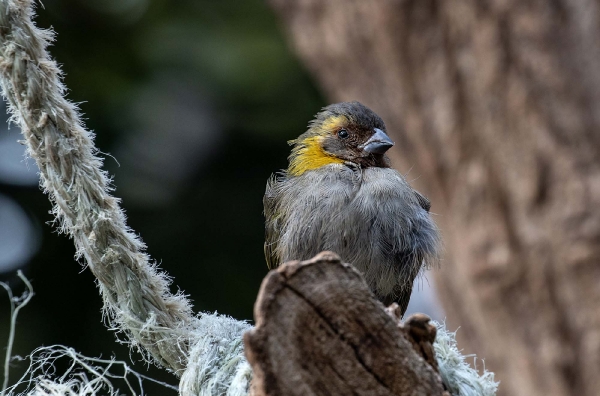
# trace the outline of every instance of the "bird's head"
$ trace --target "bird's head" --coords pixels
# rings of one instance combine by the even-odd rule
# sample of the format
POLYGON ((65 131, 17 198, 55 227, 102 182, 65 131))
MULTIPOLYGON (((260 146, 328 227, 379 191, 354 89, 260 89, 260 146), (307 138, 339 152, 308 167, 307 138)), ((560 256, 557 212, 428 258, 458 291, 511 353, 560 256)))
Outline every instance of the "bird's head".
POLYGON ((333 104, 323 108, 309 124, 308 130, 296 139, 289 142, 293 147, 289 159, 288 175, 298 176, 309 170, 333 163, 342 163, 349 162, 357 164, 363 167, 389 167, 389 162, 384 153, 395 144, 386 133, 385 125, 382 119, 370 109, 356 101, 333 104))

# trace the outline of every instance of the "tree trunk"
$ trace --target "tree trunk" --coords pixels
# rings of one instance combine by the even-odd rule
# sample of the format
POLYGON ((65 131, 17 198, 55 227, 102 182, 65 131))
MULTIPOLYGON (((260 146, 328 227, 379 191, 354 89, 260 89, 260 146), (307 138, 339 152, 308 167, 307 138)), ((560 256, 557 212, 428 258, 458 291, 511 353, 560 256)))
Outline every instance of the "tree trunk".
POLYGON ((409 175, 415 185, 429 196, 445 241, 446 255, 436 280, 451 327, 460 326, 459 341, 466 351, 485 358, 486 368, 496 372, 503 395, 597 395, 600 388, 600 41, 600 3, 587 0, 520 1, 394 0, 368 1, 270 0, 290 34, 294 46, 332 101, 359 100, 382 116, 396 145, 391 154, 396 167, 409 175))

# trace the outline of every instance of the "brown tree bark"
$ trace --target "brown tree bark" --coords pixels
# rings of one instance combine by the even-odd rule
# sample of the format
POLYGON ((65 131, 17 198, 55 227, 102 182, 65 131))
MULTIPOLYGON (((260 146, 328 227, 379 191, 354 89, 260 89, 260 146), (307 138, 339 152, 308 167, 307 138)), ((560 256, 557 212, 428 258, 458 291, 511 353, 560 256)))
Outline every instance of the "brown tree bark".
POLYGON ((332 101, 359 100, 381 115, 397 145, 391 152, 396 168, 408 173, 416 186, 430 197, 445 240, 446 255, 436 281, 451 328, 460 326, 459 343, 468 352, 476 352, 501 381, 502 395, 597 395, 600 388, 600 78, 600 5, 598 1, 552 0, 417 0, 270 0, 289 33, 294 47, 332 101))
POLYGON ((340 257, 330 252, 323 252, 311 260, 287 263, 270 272, 264 280, 255 305, 256 327, 244 336, 245 353, 253 369, 252 396, 269 395, 301 396, 316 395, 362 395, 366 396, 419 395, 434 395, 447 396, 438 373, 432 345, 437 330, 425 315, 414 315, 403 324, 393 310, 394 304, 386 311, 381 303, 377 301, 358 272, 351 266, 340 262, 340 257))

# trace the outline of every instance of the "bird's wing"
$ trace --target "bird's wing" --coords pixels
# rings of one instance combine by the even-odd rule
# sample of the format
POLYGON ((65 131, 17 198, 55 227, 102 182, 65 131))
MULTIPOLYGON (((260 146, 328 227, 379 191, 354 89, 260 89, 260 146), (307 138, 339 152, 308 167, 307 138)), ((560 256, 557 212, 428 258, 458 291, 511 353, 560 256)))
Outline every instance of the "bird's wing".
POLYGON ((268 268, 272 269, 278 266, 280 261, 277 252, 277 245, 280 235, 280 231, 281 215, 277 213, 279 195, 275 187, 278 182, 277 178, 274 174, 267 182, 266 192, 263 198, 265 221, 265 234, 264 253, 268 268))
POLYGON ((417 191, 413 190, 419 204, 425 211, 429 212, 431 207, 431 202, 423 195, 417 191))
POLYGON ((396 294, 390 294, 381 298, 382 303, 387 307, 395 302, 399 305, 401 318, 402 316, 403 318, 409 304, 412 292, 413 286, 413 281, 407 283, 405 289, 400 292, 396 294))

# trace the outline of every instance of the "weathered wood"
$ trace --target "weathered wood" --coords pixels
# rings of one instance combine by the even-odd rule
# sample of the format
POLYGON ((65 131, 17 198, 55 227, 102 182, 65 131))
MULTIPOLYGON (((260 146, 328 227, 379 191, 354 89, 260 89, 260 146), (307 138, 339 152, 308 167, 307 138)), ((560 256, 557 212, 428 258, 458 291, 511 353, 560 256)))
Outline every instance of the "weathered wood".
POLYGON ((256 327, 244 336, 245 351, 254 373, 252 389, 253 395, 303 395, 445 395, 441 379, 435 369, 416 352, 413 345, 430 344, 435 337, 435 327, 427 324, 428 318, 419 316, 399 327, 399 319, 393 315, 393 306, 388 313, 370 291, 359 273, 350 265, 341 263, 339 256, 330 252, 323 252, 311 260, 290 262, 269 273, 263 282, 255 307, 256 327), (410 340, 410 335, 415 335, 415 340, 410 340))
POLYGON ((600 6, 599 1, 475 0, 270 0, 290 34, 294 47, 332 101, 359 100, 381 115, 397 145, 389 152, 396 167, 409 174, 417 188, 427 194, 442 230, 446 252, 437 282, 450 327, 457 328, 460 347, 486 359, 486 367, 495 372, 503 395, 597 395, 600 388, 600 194, 600 6))

